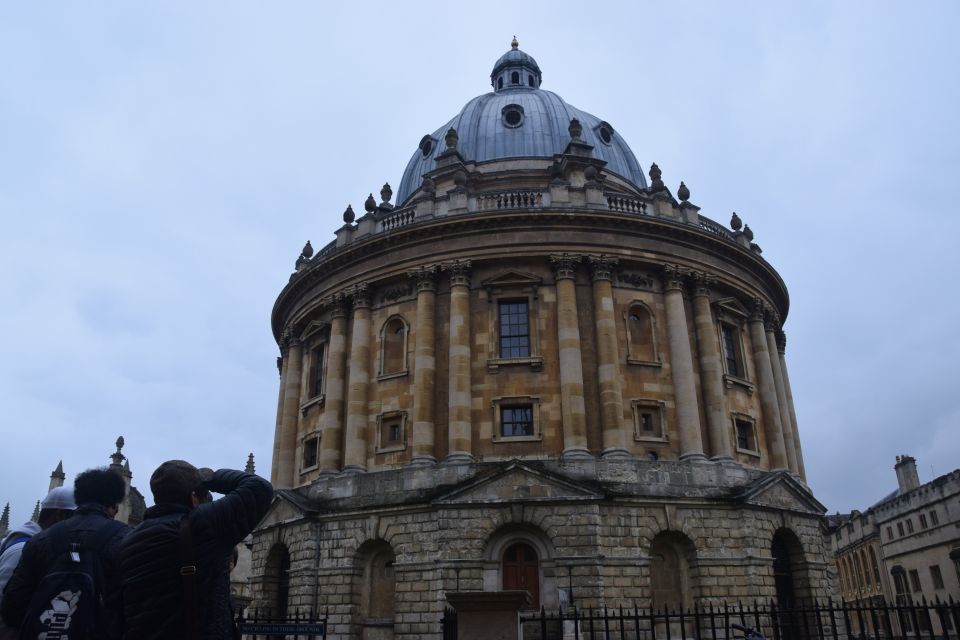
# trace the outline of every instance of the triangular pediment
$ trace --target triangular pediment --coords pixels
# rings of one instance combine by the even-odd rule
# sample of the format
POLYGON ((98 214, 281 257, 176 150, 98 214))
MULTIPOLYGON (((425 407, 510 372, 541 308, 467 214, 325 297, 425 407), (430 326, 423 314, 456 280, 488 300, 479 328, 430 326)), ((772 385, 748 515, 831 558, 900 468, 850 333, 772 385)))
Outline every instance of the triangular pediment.
POLYGON ((756 481, 744 487, 739 499, 747 504, 770 507, 791 511, 820 515, 826 512, 826 508, 815 498, 808 488, 787 472, 768 473, 756 481))
POLYGON ((315 335, 325 330, 330 326, 328 322, 318 321, 311 321, 305 328, 299 337, 300 342, 306 341, 315 335))
POLYGON ((718 300, 713 303, 715 310, 720 313, 729 315, 739 319, 745 319, 749 317, 750 313, 736 298, 730 297, 718 300))
POLYGON ((586 486, 553 473, 533 468, 521 462, 513 461, 491 475, 467 483, 438 498, 433 502, 441 504, 463 504, 517 502, 590 501, 603 498, 602 494, 586 486))
POLYGON ((512 270, 508 270, 482 282, 482 286, 487 289, 505 287, 538 287, 542 283, 542 279, 530 273, 512 270))
POLYGON ((263 529, 295 521, 301 520, 309 515, 309 511, 302 502, 302 498, 291 492, 278 489, 275 493, 269 509, 257 527, 257 529, 263 529))

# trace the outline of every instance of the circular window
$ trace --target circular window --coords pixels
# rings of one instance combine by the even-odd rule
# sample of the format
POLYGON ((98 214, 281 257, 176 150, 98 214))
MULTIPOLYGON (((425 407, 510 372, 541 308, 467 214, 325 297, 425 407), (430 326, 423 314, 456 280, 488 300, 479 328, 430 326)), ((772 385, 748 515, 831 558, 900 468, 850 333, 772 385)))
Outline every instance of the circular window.
POLYGON ((505 125, 510 128, 516 128, 522 125, 524 116, 523 109, 520 105, 512 104, 502 108, 502 118, 505 125))
POLYGON ((604 144, 610 144, 612 140, 614 133, 613 128, 609 124, 605 122, 601 122, 598 131, 599 136, 604 144))
POLYGON ((428 157, 433 147, 433 139, 428 135, 422 138, 420 142, 419 147, 424 157, 428 157))

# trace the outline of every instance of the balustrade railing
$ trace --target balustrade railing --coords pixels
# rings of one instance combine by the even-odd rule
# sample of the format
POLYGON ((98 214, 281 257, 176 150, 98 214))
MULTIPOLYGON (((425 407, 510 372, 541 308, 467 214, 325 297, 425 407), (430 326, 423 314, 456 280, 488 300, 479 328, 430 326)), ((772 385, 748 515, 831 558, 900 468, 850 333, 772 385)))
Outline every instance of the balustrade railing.
POLYGON ((646 204, 638 199, 629 197, 607 194, 608 208, 614 211, 644 215, 646 214, 646 204))
POLYGON ((543 206, 543 194, 538 191, 514 191, 481 194, 476 197, 477 210, 515 209, 522 208, 538 208, 543 206))

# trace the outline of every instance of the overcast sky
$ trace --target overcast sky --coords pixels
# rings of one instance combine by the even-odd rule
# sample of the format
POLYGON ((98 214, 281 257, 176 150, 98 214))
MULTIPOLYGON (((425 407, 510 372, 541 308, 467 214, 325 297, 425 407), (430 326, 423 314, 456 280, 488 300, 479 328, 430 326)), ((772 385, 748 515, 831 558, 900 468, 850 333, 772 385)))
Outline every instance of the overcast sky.
POLYGON ((471 98, 489 90, 489 72, 514 35, 543 69, 543 87, 614 125, 645 167, 656 161, 672 190, 684 179, 702 213, 725 224, 736 209, 791 292, 787 355, 810 485, 831 512, 867 507, 897 486, 892 466, 898 453, 915 455, 923 482, 960 466, 960 346, 958 284, 958 83, 960 4, 953 2, 749 2, 565 3, 553 1, 421 4, 284 2, 6 3, 0 8, 0 504, 11 502, 13 523, 27 519, 59 459, 69 475, 107 462, 122 433, 136 484, 149 499, 148 475, 164 459, 184 458, 203 466, 241 468, 252 451, 261 474, 269 474, 278 380, 269 312, 307 238, 318 248, 330 241, 348 202, 359 212, 368 193, 389 181, 395 188, 421 137, 442 125, 471 98))

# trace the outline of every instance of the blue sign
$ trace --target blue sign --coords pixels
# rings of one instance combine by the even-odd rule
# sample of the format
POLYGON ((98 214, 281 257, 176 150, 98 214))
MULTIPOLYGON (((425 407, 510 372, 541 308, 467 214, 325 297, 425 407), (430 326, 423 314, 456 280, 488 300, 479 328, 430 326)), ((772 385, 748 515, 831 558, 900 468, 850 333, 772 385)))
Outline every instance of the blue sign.
POLYGON ((238 625, 240 632, 244 634, 275 635, 279 636, 290 635, 323 635, 325 632, 325 623, 320 622, 318 623, 242 623, 238 625))

